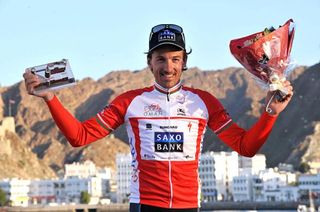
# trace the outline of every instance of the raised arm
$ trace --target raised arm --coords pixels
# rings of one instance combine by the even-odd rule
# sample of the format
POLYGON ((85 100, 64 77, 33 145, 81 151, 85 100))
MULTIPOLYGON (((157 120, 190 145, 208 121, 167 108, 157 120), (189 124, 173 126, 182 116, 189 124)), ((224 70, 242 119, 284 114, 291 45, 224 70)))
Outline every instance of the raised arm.
POLYGON ((25 85, 27 90, 30 95, 33 95, 44 99, 48 106, 52 116, 57 125, 72 146, 76 147, 85 145, 97 140, 109 134, 110 131, 102 127, 97 121, 95 117, 83 122, 78 121, 73 115, 66 110, 55 95, 51 92, 44 92, 35 94, 34 89, 40 82, 36 75, 33 74, 27 69, 23 76, 25 80, 25 85))
POLYGON ((273 98, 272 99, 273 93, 269 92, 266 99, 266 105, 271 109, 270 113, 264 112, 262 114, 258 121, 248 130, 245 130, 234 123, 231 124, 218 134, 218 137, 234 150, 240 154, 244 156, 253 157, 258 151, 267 139, 272 130, 274 124, 279 114, 286 108, 292 97, 293 93, 293 89, 289 81, 285 81, 285 86, 288 91, 288 96, 284 100, 280 102, 273 98))

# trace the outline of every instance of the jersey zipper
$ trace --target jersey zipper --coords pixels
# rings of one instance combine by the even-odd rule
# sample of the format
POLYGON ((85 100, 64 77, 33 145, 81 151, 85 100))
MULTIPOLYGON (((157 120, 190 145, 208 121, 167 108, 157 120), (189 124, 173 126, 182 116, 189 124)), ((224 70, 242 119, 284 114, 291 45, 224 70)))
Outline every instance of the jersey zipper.
MULTIPOLYGON (((169 208, 172 208, 173 196, 173 191, 172 174, 171 158, 170 147, 169 149, 169 153, 168 151, 169 156, 168 161, 168 168, 170 191, 170 197, 169 208)), ((168 126, 171 126, 171 122, 170 117, 171 117, 170 102, 170 92, 167 92, 166 96, 167 98, 167 103, 168 119, 168 126)), ((169 133, 170 135, 170 131, 169 129, 169 133)))
POLYGON ((169 208, 172 208, 173 194, 173 186, 172 182, 171 169, 171 161, 169 158, 169 176, 170 190, 170 199, 169 208))

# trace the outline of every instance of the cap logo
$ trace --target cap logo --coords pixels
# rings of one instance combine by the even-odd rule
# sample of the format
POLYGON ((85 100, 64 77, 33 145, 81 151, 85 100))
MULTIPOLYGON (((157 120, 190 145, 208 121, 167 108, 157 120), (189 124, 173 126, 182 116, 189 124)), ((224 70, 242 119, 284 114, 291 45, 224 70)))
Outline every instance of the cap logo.
POLYGON ((176 36, 174 32, 172 32, 169 30, 165 30, 161 32, 160 32, 158 36, 158 40, 159 42, 162 41, 174 41, 176 40, 176 36))

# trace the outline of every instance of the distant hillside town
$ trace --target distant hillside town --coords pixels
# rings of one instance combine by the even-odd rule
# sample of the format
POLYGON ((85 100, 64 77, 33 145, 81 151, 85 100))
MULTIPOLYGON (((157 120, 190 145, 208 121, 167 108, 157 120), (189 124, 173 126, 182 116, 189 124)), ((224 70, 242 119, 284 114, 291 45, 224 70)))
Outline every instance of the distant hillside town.
MULTIPOLYGON (((201 182, 201 196, 204 203, 224 201, 243 202, 289 202, 309 199, 310 191, 316 203, 320 200, 320 168, 311 171, 314 173, 304 174, 294 172, 292 165, 286 164, 280 164, 280 166, 275 168, 266 168, 266 159, 264 155, 260 154, 250 158, 240 156, 235 152, 208 152, 201 155, 199 170, 199 174, 201 182)), ((117 154, 116 159, 116 171, 114 172, 109 168, 97 168, 93 162, 88 160, 83 163, 78 163, 66 164, 64 174, 58 178, 52 179, 21 179, 17 178, 3 179, 0 182, 0 188, 6 195, 6 197, 11 206, 58 205, 85 203, 103 205, 104 204, 127 203, 130 195, 131 163, 131 154, 117 154), (86 203, 83 199, 85 193, 89 196, 86 203)))
MULTIPOLYGON (((21 145, 21 151, 26 148, 40 160, 39 165, 47 173, 54 172, 52 175, 64 170, 64 164, 79 161, 91 160, 99 167, 110 167, 115 168, 115 154, 119 152, 125 153, 129 151, 127 134, 124 125, 113 132, 114 137, 106 137, 85 147, 77 148, 72 148, 56 126, 46 105, 41 99, 27 94, 23 81, 9 87, 1 87, 0 110, 0 121, 8 116, 13 117, 15 122, 15 136, 11 134, 12 141, 7 146, 9 151, 11 145, 12 155, 20 155, 15 145, 21 145)), ((319 111, 320 97, 318 93, 320 86, 320 63, 309 67, 299 66, 290 74, 289 80, 293 83, 295 93, 290 104, 278 119, 268 140, 260 151, 268 158, 266 167, 274 167, 281 163, 288 163, 293 165, 296 170, 305 163, 313 162, 320 163, 320 115, 319 111)), ((265 103, 265 90, 261 88, 243 68, 232 67, 220 70, 204 70, 194 67, 183 73, 182 80, 184 85, 201 89, 211 93, 220 100, 234 121, 240 126, 247 129, 255 123, 260 115, 265 103)), ((56 92, 57 96, 63 104, 78 120, 83 121, 97 114, 117 96, 125 91, 150 86, 154 83, 154 79, 149 69, 132 71, 122 70, 109 72, 103 77, 97 80, 87 78, 77 81, 76 85, 56 92)), ((203 144, 203 151, 231 151, 228 147, 221 142, 215 134, 207 129, 203 144)), ((19 158, 21 169, 13 169, 7 172, 9 166, 0 166, 0 177, 19 177, 23 175, 22 170, 25 176, 35 177, 43 176, 42 172, 34 173, 29 173, 23 158, 19 158)), ((7 161, 11 168, 15 166, 14 158, 9 155, 7 161)), ((25 158, 31 158, 30 154, 25 158)))
MULTIPOLYGON (((31 206, 64 205, 82 203, 109 205, 116 203, 127 203, 130 195, 131 158, 127 135, 123 126, 109 136, 83 147, 73 148, 59 130, 55 124, 46 105, 38 98, 32 97, 26 93, 24 84, 21 82, 6 88, 1 88, 0 109, 0 205, 31 206)), ((235 203, 254 202, 298 202, 313 199, 319 206, 320 202, 320 115, 319 111, 320 97, 318 93, 320 86, 320 63, 310 67, 300 67, 290 76, 296 92, 286 111, 279 117, 267 142, 261 149, 259 154, 252 158, 242 157, 225 146, 209 129, 204 137, 203 150, 199 163, 199 174, 201 182, 201 198, 203 203, 231 202, 235 203)), ((184 73, 183 80, 185 85, 197 87, 211 92, 221 101, 237 123, 245 129, 255 122, 263 107, 265 94, 247 74, 243 69, 234 68, 212 71, 203 71, 197 68, 193 68, 184 73)), ((153 80, 149 69, 138 71, 117 71, 109 73, 97 81, 87 78, 77 82, 76 86, 59 91, 56 95, 77 119, 85 120, 93 116, 119 94, 131 89, 152 84, 153 80)))

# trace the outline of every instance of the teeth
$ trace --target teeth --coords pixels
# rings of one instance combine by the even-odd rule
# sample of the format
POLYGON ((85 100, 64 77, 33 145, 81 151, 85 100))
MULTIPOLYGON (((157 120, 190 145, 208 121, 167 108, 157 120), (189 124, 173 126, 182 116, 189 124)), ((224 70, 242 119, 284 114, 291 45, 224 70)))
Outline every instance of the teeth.
POLYGON ((172 74, 162 74, 162 76, 170 77, 174 75, 172 74))

